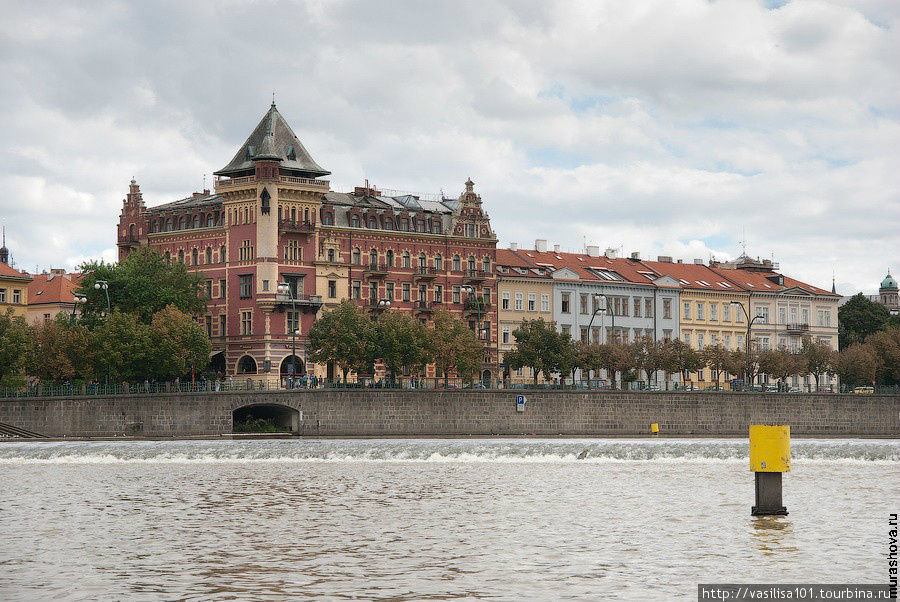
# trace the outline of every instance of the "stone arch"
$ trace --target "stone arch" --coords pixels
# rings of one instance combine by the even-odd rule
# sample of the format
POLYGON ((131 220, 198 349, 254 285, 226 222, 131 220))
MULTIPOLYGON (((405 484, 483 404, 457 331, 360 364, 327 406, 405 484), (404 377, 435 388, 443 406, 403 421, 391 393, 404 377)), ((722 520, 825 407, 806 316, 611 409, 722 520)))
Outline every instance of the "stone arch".
POLYGON ((249 355, 244 355, 237 361, 236 370, 237 374, 257 374, 257 364, 254 358, 249 355))
POLYGON ((254 403, 241 405, 232 409, 232 432, 254 432, 254 426, 265 425, 272 425, 281 432, 298 434, 300 430, 300 413, 298 409, 285 404, 273 403, 254 403))

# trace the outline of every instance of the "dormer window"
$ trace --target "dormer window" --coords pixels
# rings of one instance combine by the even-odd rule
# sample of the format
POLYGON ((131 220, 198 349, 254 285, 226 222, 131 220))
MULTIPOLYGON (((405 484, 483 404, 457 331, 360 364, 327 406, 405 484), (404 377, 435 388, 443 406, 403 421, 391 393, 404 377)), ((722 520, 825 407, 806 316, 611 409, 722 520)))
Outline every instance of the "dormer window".
POLYGON ((293 146, 288 144, 285 148, 285 155, 288 160, 296 160, 296 154, 293 146))
POLYGON ((358 215, 352 215, 350 219, 350 226, 355 228, 359 228, 360 226, 360 219, 358 215))

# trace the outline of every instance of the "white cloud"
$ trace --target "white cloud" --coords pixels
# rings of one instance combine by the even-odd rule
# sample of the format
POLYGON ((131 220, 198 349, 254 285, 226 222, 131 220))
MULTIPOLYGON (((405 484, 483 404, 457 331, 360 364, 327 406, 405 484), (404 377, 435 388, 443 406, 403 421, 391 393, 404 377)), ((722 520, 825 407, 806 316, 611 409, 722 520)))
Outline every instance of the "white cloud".
POLYGON ((765 2, 686 0, 515 2, 473 0, 436 3, 315 2, 279 4, 277 20, 266 3, 115 3, 68 6, 51 21, 39 2, 8 6, 0 34, 0 121, 5 143, 0 151, 0 216, 21 266, 74 264, 86 257, 114 257, 115 224, 128 181, 136 175, 149 203, 169 201, 201 188, 202 177, 225 164, 258 120, 275 89, 280 109, 340 190, 367 179, 385 188, 456 194, 468 175, 476 181, 502 242, 547 238, 574 249, 584 242, 682 258, 735 256, 745 235, 752 255, 775 256, 788 274, 827 287, 834 270, 845 293, 876 288, 888 265, 899 266, 900 150, 900 5, 892 0, 810 0, 768 9, 765 2))

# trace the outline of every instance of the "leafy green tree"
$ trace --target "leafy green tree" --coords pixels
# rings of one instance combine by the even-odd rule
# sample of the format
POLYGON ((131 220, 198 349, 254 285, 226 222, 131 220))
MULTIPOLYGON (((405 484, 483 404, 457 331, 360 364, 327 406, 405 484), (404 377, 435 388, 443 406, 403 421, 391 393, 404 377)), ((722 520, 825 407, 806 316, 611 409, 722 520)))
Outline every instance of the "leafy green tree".
POLYGON ((511 369, 515 370, 525 367, 530 367, 533 372, 534 384, 537 384, 539 374, 543 374, 545 381, 552 372, 559 372, 564 367, 567 374, 571 368, 570 361, 574 361, 574 353, 571 358, 563 356, 568 352, 565 345, 572 345, 570 337, 565 337, 556 331, 554 324, 539 318, 534 320, 524 320, 513 333, 516 340, 516 345, 515 349, 505 354, 505 361, 511 369))
POLYGON ((794 353, 784 347, 765 350, 760 353, 759 360, 759 370, 763 373, 773 376, 785 386, 789 377, 799 374, 805 370, 805 362, 802 354, 794 353))
POLYGON ((13 317, 11 308, 4 314, 0 314, 0 386, 18 386, 23 384, 28 350, 32 343, 32 335, 24 319, 20 317, 13 317))
POLYGON ((110 383, 125 382, 137 382, 154 377, 153 372, 157 358, 150 326, 140 322, 136 314, 114 310, 112 314, 95 329, 97 372, 102 375, 109 373, 110 383))
POLYGON ((375 328, 373 323, 354 302, 346 300, 332 310, 324 312, 314 323, 308 334, 308 359, 318 363, 327 363, 331 362, 340 367, 343 375, 343 382, 347 383, 347 377, 350 370, 359 373, 368 370, 374 361, 375 328))
POLYGON ((636 360, 633 347, 628 344, 616 341, 599 346, 599 354, 600 366, 606 370, 609 378, 614 389, 617 388, 616 381, 616 375, 620 372, 622 382, 629 382, 627 374, 636 367, 636 360))
POLYGON ((885 384, 895 384, 900 383, 900 328, 892 328, 870 335, 866 340, 866 346, 870 348, 877 358, 879 366, 877 377, 879 381, 885 384))
POLYGON ((703 362, 699 352, 693 349, 687 344, 679 340, 675 340, 672 344, 673 363, 674 367, 682 376, 682 382, 687 382, 689 373, 698 371, 702 368, 703 362))
POLYGON ((188 314, 195 315, 205 311, 206 301, 202 277, 189 271, 185 264, 178 262, 168 263, 162 255, 150 248, 142 248, 134 251, 119 264, 92 261, 84 263, 81 267, 83 274, 82 284, 79 293, 88 299, 83 308, 84 320, 91 328, 102 322, 102 314, 107 311, 106 293, 108 292, 111 308, 135 314, 141 323, 149 325, 156 313, 171 305, 188 314), (94 288, 97 281, 108 281, 108 290, 94 288))
POLYGON ((648 382, 652 378, 658 382, 658 372, 670 373, 675 370, 674 362, 675 356, 674 352, 673 341, 664 339, 655 341, 649 336, 645 336, 636 340, 633 344, 633 350, 636 368, 644 370, 647 376, 648 382))
POLYGON ((843 350, 854 343, 862 343, 870 335, 881 330, 887 326, 890 318, 889 312, 885 306, 868 299, 860 293, 850 298, 838 311, 839 337, 839 349, 843 350))
POLYGON ((465 382, 472 382, 480 370, 483 356, 483 346, 472 331, 460 320, 453 317, 445 309, 441 308, 434 313, 433 326, 429 334, 431 350, 437 373, 443 375, 446 387, 449 374, 452 370, 465 382))
POLYGON ((45 382, 86 379, 96 375, 95 364, 95 338, 92 332, 80 324, 73 324, 61 314, 54 320, 36 325, 32 328, 33 340, 29 353, 27 369, 28 375, 45 382))
POLYGON ((705 347, 700 354, 701 360, 704 365, 710 368, 714 378, 716 388, 719 388, 719 384, 720 376, 727 371, 732 364, 732 356, 730 351, 726 350, 723 346, 718 344, 705 347))
POLYGON ((835 351, 828 345, 806 336, 803 340, 801 353, 805 367, 805 372, 813 375, 818 389, 820 382, 820 375, 831 370, 835 359, 835 351))
POLYGON ((390 379, 399 382, 401 373, 416 373, 431 360, 431 342, 428 330, 421 322, 410 315, 393 310, 388 310, 381 313, 375 323, 375 356, 381 359, 390 374, 390 379))
POLYGON ((209 362, 211 347, 209 339, 204 329, 185 313, 171 305, 154 314, 150 328, 150 334, 153 342, 154 360, 151 369, 154 376, 160 379, 172 379, 190 374, 193 368, 195 373, 204 369, 209 362))

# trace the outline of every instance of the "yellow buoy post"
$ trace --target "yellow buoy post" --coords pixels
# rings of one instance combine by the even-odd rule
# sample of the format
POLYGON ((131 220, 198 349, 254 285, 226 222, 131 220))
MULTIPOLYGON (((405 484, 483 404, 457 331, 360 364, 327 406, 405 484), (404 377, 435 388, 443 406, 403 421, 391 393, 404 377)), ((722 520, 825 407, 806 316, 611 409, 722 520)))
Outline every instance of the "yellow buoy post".
POLYGON ((790 471, 790 427, 786 425, 749 425, 750 449, 750 468, 755 474, 755 504, 750 511, 753 516, 772 515, 787 515, 788 513, 782 502, 782 473, 790 471))
POLYGON ((658 423, 651 423, 650 428, 651 434, 654 436, 658 436, 659 432, 659 427, 658 423))

